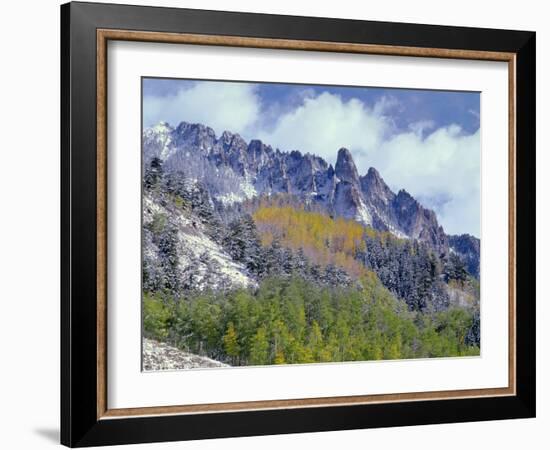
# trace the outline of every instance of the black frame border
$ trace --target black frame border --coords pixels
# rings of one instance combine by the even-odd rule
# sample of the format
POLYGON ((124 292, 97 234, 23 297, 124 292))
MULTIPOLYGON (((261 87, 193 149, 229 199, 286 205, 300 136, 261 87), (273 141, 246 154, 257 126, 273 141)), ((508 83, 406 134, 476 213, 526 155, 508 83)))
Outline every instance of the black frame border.
POLYGON ((74 2, 61 6, 61 377, 61 443, 71 447, 324 431, 534 417, 536 409, 535 342, 535 114, 536 107, 535 58, 536 36, 534 32, 274 15, 74 2), (97 419, 97 296, 96 155, 96 29, 112 29, 268 38, 504 52, 516 53, 516 395, 510 396, 286 409, 105 419, 97 419))

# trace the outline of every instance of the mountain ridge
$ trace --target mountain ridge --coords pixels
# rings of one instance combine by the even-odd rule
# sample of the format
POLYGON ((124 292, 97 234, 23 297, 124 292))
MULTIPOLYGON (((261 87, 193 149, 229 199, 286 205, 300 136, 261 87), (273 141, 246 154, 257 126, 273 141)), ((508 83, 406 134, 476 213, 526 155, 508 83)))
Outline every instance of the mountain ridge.
POLYGON ((452 251, 463 256, 473 273, 479 273, 479 239, 471 235, 453 236, 447 235, 438 221, 434 211, 425 207, 404 189, 394 193, 373 166, 363 175, 359 174, 351 152, 343 147, 338 150, 337 160, 334 167, 321 157, 310 153, 302 153, 298 150, 282 151, 254 138, 248 143, 237 133, 225 131, 218 137, 213 129, 203 124, 182 122, 174 128, 165 121, 143 131, 143 146, 144 166, 153 158, 161 158, 167 170, 183 172, 206 183, 213 200, 226 204, 238 202, 257 196, 281 193, 295 195, 333 215, 355 220, 378 231, 387 231, 398 237, 418 240, 426 243, 441 255, 452 251))

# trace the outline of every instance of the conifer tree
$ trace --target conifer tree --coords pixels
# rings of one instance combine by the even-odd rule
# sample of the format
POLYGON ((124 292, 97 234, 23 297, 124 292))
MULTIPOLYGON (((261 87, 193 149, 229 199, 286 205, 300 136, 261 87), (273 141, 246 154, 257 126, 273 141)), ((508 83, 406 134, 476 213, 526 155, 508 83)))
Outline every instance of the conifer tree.
POLYGON ((162 160, 158 157, 154 157, 149 164, 145 172, 144 177, 144 187, 149 190, 153 189, 159 185, 162 179, 164 173, 162 160))

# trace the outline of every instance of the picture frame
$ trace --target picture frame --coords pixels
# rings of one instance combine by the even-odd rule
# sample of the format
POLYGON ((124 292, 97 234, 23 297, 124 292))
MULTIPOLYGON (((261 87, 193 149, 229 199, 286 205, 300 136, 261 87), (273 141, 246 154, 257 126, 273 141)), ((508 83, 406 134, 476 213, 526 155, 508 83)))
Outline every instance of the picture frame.
POLYGON ((322 431, 535 417, 535 410, 535 112, 535 32, 289 16, 73 2, 61 6, 61 444, 73 447, 322 431), (107 156, 108 134, 107 99, 107 43, 121 41, 264 49, 318 52, 505 62, 508 66, 508 152, 502 155, 508 162, 508 312, 508 386, 494 388, 310 398, 160 406, 152 404, 142 408, 108 408, 107 364, 108 320, 107 295, 107 172, 110 166, 107 156))

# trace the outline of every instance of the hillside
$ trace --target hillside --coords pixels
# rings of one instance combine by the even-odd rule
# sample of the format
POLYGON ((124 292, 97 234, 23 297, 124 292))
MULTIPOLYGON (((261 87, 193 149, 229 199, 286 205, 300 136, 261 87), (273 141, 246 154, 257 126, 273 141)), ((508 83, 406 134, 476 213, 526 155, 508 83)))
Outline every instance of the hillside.
POLYGON ((472 355, 479 354, 479 283, 475 273, 476 239, 465 235, 455 239, 444 234, 433 212, 426 209, 403 190, 394 195, 374 168, 360 178, 348 151, 340 149, 335 169, 316 156, 268 150, 258 141, 234 149, 236 137, 224 132, 219 141, 210 129, 200 126, 181 125, 175 130, 162 125, 163 141, 157 129, 144 131, 144 149, 149 158, 143 172, 143 337, 167 343, 185 352, 231 365, 248 365, 472 355), (280 164, 283 171, 276 182, 273 164, 280 164), (306 177, 302 164, 309 164, 313 178, 306 177))

